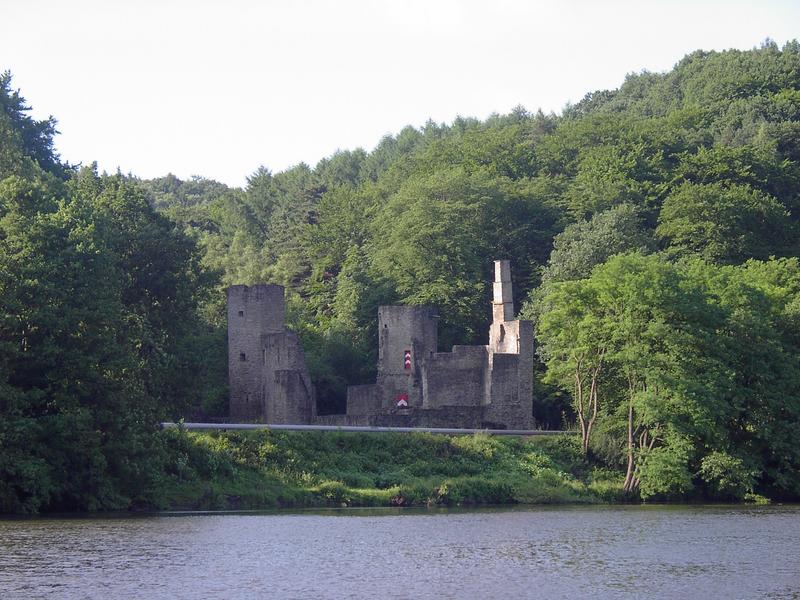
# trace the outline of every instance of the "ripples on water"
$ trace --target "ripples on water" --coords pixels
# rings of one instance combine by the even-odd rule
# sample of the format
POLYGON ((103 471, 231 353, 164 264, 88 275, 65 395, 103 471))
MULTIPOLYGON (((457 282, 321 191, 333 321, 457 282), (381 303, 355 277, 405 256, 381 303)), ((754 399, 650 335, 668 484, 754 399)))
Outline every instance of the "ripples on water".
POLYGON ((661 598, 800 599, 800 507, 621 507, 561 508, 445 512, 344 510, 325 513, 204 515, 60 520, 53 519, 0 521, 0 598, 111 598, 298 598, 661 598))

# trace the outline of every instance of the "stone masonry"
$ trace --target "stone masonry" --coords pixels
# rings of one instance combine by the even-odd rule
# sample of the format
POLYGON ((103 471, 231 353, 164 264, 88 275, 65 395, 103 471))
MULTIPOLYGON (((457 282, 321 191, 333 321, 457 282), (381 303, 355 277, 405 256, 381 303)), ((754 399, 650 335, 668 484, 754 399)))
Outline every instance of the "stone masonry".
POLYGON ((236 285, 227 289, 230 416, 236 422, 255 421, 273 423, 310 423, 316 413, 314 390, 308 372, 303 351, 296 334, 286 329, 284 287, 277 285, 258 285, 252 286, 236 285))
POLYGON ((532 426, 533 365, 533 326, 531 321, 514 320, 513 296, 509 261, 495 261, 492 310, 493 317, 487 346, 454 346, 451 352, 438 352, 438 314, 431 306, 381 306, 378 312, 379 344, 377 383, 348 387, 346 415, 316 416, 313 392, 300 345, 295 335, 285 329, 283 288, 276 285, 234 286, 228 290, 230 405, 232 419, 274 423, 526 429, 532 426))

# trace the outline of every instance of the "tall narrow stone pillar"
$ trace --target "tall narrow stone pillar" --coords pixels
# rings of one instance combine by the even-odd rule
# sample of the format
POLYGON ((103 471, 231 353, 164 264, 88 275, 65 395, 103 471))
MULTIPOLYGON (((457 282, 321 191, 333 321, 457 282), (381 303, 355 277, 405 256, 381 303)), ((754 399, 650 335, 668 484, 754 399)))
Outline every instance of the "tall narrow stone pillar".
POLYGON ((494 262, 494 268, 495 274, 493 286, 493 322, 497 324, 514 320, 513 294, 509 260, 498 260, 494 262))

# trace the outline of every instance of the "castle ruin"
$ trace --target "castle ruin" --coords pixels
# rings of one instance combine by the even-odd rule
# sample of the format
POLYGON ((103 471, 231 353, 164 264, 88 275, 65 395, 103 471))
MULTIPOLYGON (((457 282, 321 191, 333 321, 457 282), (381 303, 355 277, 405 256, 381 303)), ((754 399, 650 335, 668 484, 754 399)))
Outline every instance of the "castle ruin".
POLYGON ((316 404, 314 390, 306 365, 304 353, 296 334, 285 327, 285 299, 283 286, 271 285, 234 285, 227 289, 228 325, 228 349, 230 416, 236 422, 256 421, 270 423, 308 424, 312 422, 316 414, 316 404))
POLYGON ((378 371, 375 384, 348 386, 346 414, 317 416, 313 389, 298 336, 285 328, 285 304, 283 287, 275 285, 233 286, 228 289, 230 416, 235 421, 258 421, 267 423, 511 429, 528 429, 532 424, 533 348, 533 323, 514 319, 510 263, 506 259, 494 263, 492 315, 488 346, 454 346, 451 352, 438 352, 438 313, 430 306, 380 306, 378 313, 379 343, 378 371))

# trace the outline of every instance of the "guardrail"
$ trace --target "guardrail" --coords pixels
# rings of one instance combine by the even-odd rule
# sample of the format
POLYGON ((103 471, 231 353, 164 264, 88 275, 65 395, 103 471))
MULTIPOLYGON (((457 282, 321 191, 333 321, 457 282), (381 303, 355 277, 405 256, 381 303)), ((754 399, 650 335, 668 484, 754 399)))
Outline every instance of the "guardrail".
POLYGON ((385 432, 408 433, 426 433, 452 435, 470 435, 481 433, 496 436, 518 436, 522 437, 539 436, 574 435, 578 431, 548 430, 520 430, 443 428, 423 427, 395 427, 361 426, 309 425, 238 423, 209 423, 187 422, 181 423, 161 422, 162 428, 180 428, 188 430, 264 430, 287 431, 332 431, 378 433, 385 432))

